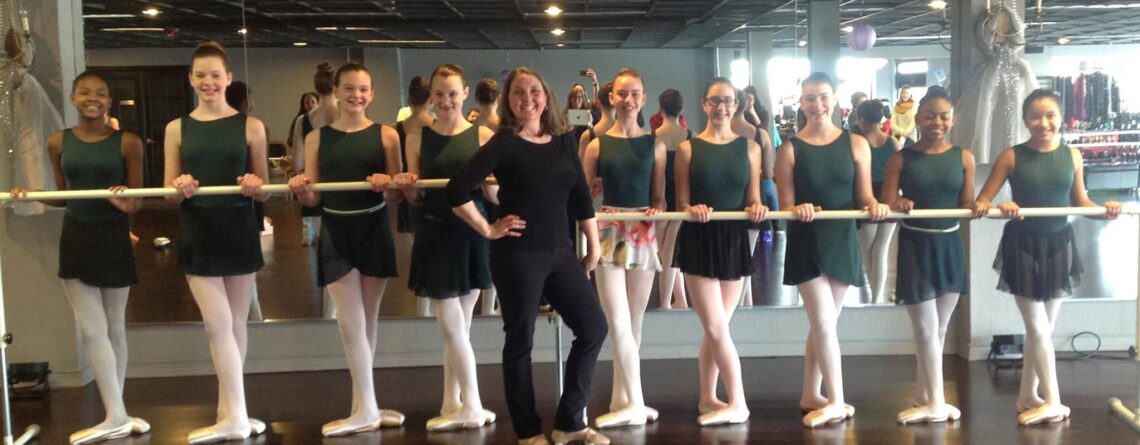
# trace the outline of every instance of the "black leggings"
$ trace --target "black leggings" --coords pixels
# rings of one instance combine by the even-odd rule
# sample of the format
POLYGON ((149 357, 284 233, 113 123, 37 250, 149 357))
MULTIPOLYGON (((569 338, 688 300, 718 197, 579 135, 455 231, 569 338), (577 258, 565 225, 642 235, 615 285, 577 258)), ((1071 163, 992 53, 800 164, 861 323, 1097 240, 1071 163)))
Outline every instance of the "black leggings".
POLYGON ((506 396, 514 430, 520 439, 542 434, 541 420, 536 411, 532 374, 531 352, 533 347, 533 333, 540 299, 544 294, 575 336, 566 364, 564 392, 558 404, 554 427, 563 431, 579 431, 587 426, 582 412, 588 400, 596 360, 607 333, 607 324, 594 289, 583 268, 570 248, 555 250, 515 251, 494 248, 491 258, 492 275, 500 300, 505 336, 502 363, 506 396))

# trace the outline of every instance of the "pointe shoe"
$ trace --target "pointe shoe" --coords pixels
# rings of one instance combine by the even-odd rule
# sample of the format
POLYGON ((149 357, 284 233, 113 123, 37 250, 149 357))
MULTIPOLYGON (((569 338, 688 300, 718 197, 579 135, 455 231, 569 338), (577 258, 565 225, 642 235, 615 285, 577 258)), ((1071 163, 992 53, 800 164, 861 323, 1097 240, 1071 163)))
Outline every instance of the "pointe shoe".
POLYGON ((648 421, 648 416, 643 408, 633 407, 604 414, 595 418, 595 425, 600 429, 630 426, 644 425, 648 421))
POLYGON ((960 419, 962 414, 960 410, 956 407, 948 404, 944 406, 946 406, 948 411, 948 419, 951 421, 956 421, 960 419))
POLYGON ((251 436, 257 436, 263 434, 267 430, 267 426, 265 422, 254 418, 249 418, 248 420, 250 424, 251 430, 251 436))
POLYGON ((803 426, 810 428, 814 428, 830 424, 844 421, 849 418, 847 415, 849 411, 846 405, 843 408, 828 406, 812 411, 803 418, 803 426))
POLYGON ((598 432, 588 427, 575 432, 566 432, 555 429, 551 435, 555 445, 564 445, 570 442, 576 441, 580 441, 588 445, 610 445, 610 439, 598 432))
MULTIPOLYGON (((715 411, 719 409, 723 409, 723 407, 719 408, 711 406, 703 405, 698 404, 698 411, 700 415, 704 415, 715 411)), ((724 404, 724 407, 727 407, 727 404, 724 404)), ((722 403, 724 402, 719 402, 722 403)))
POLYGON ((426 424, 426 430, 429 432, 437 432, 450 431, 462 429, 480 428, 486 424, 486 415, 483 413, 479 413, 472 417, 444 416, 440 416, 429 420, 426 424))
POLYGON ((242 432, 230 432, 216 431, 209 428, 202 428, 193 431, 189 434, 188 441, 190 445, 206 444, 220 442, 235 440, 243 440, 249 437, 250 432, 248 429, 242 432))
POLYGON ((646 415, 646 419, 647 423, 651 423, 657 421, 659 417, 659 413, 656 409, 649 407, 643 407, 646 415))
POLYGON ((1018 417, 1019 424, 1027 426, 1048 423, 1058 422, 1068 417, 1071 412, 1067 406, 1061 405, 1051 405, 1045 404, 1039 407, 1022 412, 1018 417))
POLYGON ((132 423, 128 421, 122 425, 110 429, 88 428, 69 435, 69 442, 73 445, 77 445, 88 444, 121 438, 128 436, 132 433, 132 423))
POLYGON ((1016 407, 1018 414, 1034 409, 1041 406, 1043 402, 1039 404, 1033 406, 1025 405, 1020 401, 1016 402, 1016 407))
MULTIPOLYGON (((846 418, 850 418, 854 417, 855 413, 855 409, 852 405, 848 404, 844 404, 846 416, 846 418)), ((814 408, 812 408, 801 405, 800 407, 801 413, 805 415, 809 413, 823 408, 823 406, 814 408)), ((915 405, 912 407, 917 407, 920 405, 915 405)))
POLYGON ((702 426, 709 426, 729 424, 735 424, 747 422, 750 416, 750 412, 746 409, 742 408, 738 409, 728 408, 724 408, 699 416, 698 423, 702 426))
POLYGON ((519 445, 551 445, 550 441, 544 435, 540 434, 538 435, 523 439, 518 440, 519 445))
POLYGON ((898 423, 903 424, 934 423, 941 423, 949 420, 951 413, 951 409, 945 408, 940 412, 927 411, 924 406, 916 408, 911 408, 903 411, 898 414, 897 419, 898 423))
POLYGON ((399 411, 388 409, 382 409, 380 413, 380 422, 378 426, 388 428, 402 426, 405 420, 405 415, 399 411))
POLYGON ((321 431, 324 437, 334 437, 343 436, 378 430, 382 426, 383 416, 375 421, 359 425, 351 425, 345 422, 345 418, 324 424, 321 431))
POLYGON ((136 435, 140 435, 148 433, 151 429, 151 425, 145 420, 137 417, 130 417, 129 421, 131 425, 131 434, 136 435))
POLYGON ((497 416, 495 412, 485 409, 483 410, 484 420, 484 425, 489 425, 495 423, 497 419, 497 416))

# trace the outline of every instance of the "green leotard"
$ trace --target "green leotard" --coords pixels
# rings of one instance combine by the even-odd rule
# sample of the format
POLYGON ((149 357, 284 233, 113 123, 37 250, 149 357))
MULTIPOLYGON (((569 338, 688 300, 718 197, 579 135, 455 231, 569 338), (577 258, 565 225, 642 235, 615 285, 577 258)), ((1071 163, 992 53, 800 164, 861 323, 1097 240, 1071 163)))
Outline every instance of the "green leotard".
MULTIPOLYGON (((71 129, 65 129, 63 133, 63 140, 60 156, 60 164, 68 190, 107 189, 113 186, 126 185, 127 179, 125 160, 122 154, 122 131, 116 131, 98 142, 86 142, 76 137, 71 129)), ((122 216, 124 213, 104 199, 75 199, 66 201, 66 214, 77 219, 88 220, 101 219, 122 216)))
MULTIPOLYGON (((824 274, 849 285, 860 286, 865 283, 854 220, 818 220, 811 223, 791 221, 788 226, 788 238, 785 262, 784 285, 796 285, 824 274)), ((836 140, 821 146, 809 144, 798 138, 792 138, 795 159, 794 174, 795 204, 811 203, 825 210, 850 210, 854 208, 854 190, 855 170, 850 133, 844 130, 836 140)))
MULTIPOLYGON (((319 128, 320 141, 318 156, 322 182, 337 182, 360 181, 375 173, 386 173, 386 163, 382 139, 382 127, 376 123, 360 131, 346 132, 327 126, 319 128)), ((350 212, 373 208, 383 203, 383 194, 368 190, 327 192, 322 194, 323 207, 327 210, 350 212)))
MULTIPOLYGON (((893 138, 888 136, 880 147, 871 147, 871 173, 872 183, 882 183, 886 167, 891 156, 897 151, 896 147, 896 143, 893 138)), ((876 190, 874 194, 878 195, 880 191, 876 190)))
MULTIPOLYGON (((962 148, 955 146, 945 152, 938 154, 930 154, 911 149, 901 150, 904 164, 900 174, 899 185, 904 197, 912 201, 915 209, 952 209, 958 207, 960 195, 964 180, 964 168, 962 162, 962 148)), ((904 223, 909 226, 930 229, 948 229, 957 224, 959 220, 952 218, 939 218, 937 219, 909 219, 904 223)))
MULTIPOLYGON (((247 116, 241 112, 232 116, 209 121, 200 121, 188 116, 181 119, 181 157, 183 170, 194 177, 202 186, 236 185, 236 179, 249 171, 249 150, 246 141, 246 128, 247 116)), ((228 195, 194 196, 187 201, 189 205, 208 207, 225 207, 249 205, 250 199, 239 194, 228 195)))
POLYGON ((614 207, 635 208, 649 207, 651 199, 650 192, 654 159, 655 136, 650 134, 634 138, 621 138, 602 134, 599 139, 598 172, 603 184, 603 204, 614 207))
POLYGON ((690 201, 691 205, 704 204, 718 211, 738 211, 743 210, 750 172, 747 139, 738 138, 726 144, 714 144, 699 138, 691 138, 691 157, 689 169, 690 201))
MULTIPOLYGON (((1021 144, 1014 147, 1015 157, 1015 166, 1008 179, 1010 184, 1013 201, 1021 207, 1066 207, 1071 205, 1070 194, 1075 178, 1072 148, 1063 144, 1049 152, 1042 152, 1021 144)), ((1068 223, 1065 216, 1057 217, 1033 217, 1018 221, 1013 220, 1006 223, 1019 230, 1035 233, 1054 233, 1066 227, 1068 223)))
MULTIPOLYGON (((917 304, 948 293, 968 293, 969 287, 965 264, 964 247, 960 231, 955 229, 958 220, 950 218, 940 219, 908 219, 903 222, 898 239, 897 268, 895 293, 897 304, 917 304)), ((958 207, 960 195, 964 182, 963 149, 955 146, 942 153, 930 154, 911 149, 904 149, 900 152, 903 162, 899 180, 903 196, 914 202, 916 209, 945 209, 958 207)))

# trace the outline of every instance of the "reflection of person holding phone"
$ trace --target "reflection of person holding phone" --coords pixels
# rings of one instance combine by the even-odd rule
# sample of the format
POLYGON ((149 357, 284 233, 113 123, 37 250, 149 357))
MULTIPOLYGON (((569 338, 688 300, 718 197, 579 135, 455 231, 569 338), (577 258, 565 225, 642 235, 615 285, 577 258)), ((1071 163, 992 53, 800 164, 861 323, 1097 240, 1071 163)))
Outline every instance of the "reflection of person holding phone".
MULTIPOLYGON (((592 127, 592 123, 590 117, 592 108, 595 108, 595 100, 587 96, 585 87, 580 83, 575 83, 571 88, 567 98, 567 105, 564 116, 566 121, 571 124, 571 130, 574 134, 576 138, 580 138, 582 134, 592 127)), ((598 84, 596 74, 593 69, 588 68, 581 71, 580 75, 591 78, 593 89, 593 98, 598 97, 598 84)))

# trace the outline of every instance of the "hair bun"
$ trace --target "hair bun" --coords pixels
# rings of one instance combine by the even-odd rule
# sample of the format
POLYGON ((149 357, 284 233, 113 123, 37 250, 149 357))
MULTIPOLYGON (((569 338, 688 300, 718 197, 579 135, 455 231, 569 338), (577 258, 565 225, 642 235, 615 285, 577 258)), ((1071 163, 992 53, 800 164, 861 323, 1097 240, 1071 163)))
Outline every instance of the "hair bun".
POLYGON ((322 62, 317 66, 317 70, 320 71, 334 72, 334 67, 331 63, 327 62, 322 62))
POLYGON ((197 45, 196 49, 200 49, 209 47, 218 49, 219 50, 225 50, 220 43, 214 40, 208 40, 202 42, 197 45))

